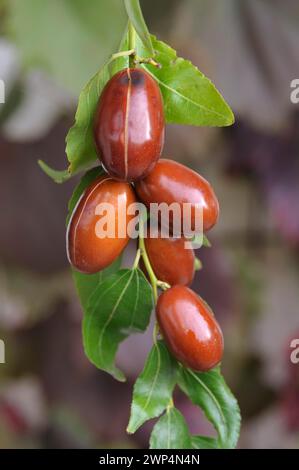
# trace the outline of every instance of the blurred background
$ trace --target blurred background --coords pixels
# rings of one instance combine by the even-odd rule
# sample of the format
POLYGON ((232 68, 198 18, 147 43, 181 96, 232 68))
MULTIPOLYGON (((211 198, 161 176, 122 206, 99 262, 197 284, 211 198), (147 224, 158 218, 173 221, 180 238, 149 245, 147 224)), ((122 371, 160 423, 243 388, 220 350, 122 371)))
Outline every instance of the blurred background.
MULTIPOLYGON (((290 341, 299 337, 299 106, 290 102, 290 82, 299 76, 299 5, 297 0, 142 0, 142 5, 150 30, 178 50, 179 55, 190 59, 213 80, 235 112, 236 124, 228 129, 215 129, 168 126, 164 153, 202 173, 213 184, 221 205, 220 223, 210 234, 212 248, 201 248, 198 253, 204 267, 196 276, 193 286, 211 305, 224 330, 226 345, 223 372, 240 404, 243 420, 239 448, 299 448, 299 366, 290 362, 290 341)), ((117 360, 129 378, 126 384, 117 383, 106 374, 95 369, 84 357, 81 336, 81 309, 73 286, 65 252, 65 219, 68 201, 76 180, 57 186, 36 166, 40 158, 55 168, 64 169, 66 165, 64 138, 73 121, 79 92, 87 80, 117 48, 126 24, 123 1, 114 0, 0 0, 0 78, 6 83, 6 104, 0 104, 0 337, 6 344, 6 364, 0 364, 0 448, 92 447, 147 448, 151 422, 132 437, 126 435, 132 387, 151 345, 151 331, 145 337, 135 336, 122 345, 117 360)), ((178 393, 174 399, 196 434, 214 432, 200 414, 178 393)))

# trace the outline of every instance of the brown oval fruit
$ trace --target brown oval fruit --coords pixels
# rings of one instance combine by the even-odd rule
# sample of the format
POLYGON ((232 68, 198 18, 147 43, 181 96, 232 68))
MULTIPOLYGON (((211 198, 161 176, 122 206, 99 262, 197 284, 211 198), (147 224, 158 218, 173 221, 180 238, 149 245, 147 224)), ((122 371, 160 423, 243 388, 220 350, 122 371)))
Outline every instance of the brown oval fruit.
POLYGON ((99 101, 95 117, 94 132, 95 142, 103 164, 109 174, 117 179, 125 181, 135 181, 144 177, 151 171, 161 154, 164 143, 165 121, 164 122, 163 101, 159 87, 155 80, 146 72, 142 69, 132 69, 128 68, 121 71, 112 77, 104 89, 99 101))
POLYGON ((136 202, 135 194, 131 186, 127 183, 115 181, 110 176, 101 176, 92 183, 82 195, 72 215, 68 226, 67 235, 67 252, 70 263, 78 270, 84 273, 90 274, 98 272, 110 265, 121 253, 126 246, 129 240, 126 229, 123 238, 119 236, 118 228, 123 222, 125 229, 133 216, 128 216, 127 211, 128 205, 136 202), (107 228, 105 224, 106 237, 100 238, 101 234, 101 218, 104 217, 110 227, 115 227, 116 231, 112 233, 113 238, 107 235, 107 228), (102 203, 111 205, 114 209, 113 213, 109 214, 104 207, 100 208, 102 203))
POLYGON ((196 371, 208 371, 217 365, 222 359, 224 345, 222 332, 212 312, 204 301, 188 288, 183 286, 175 286, 161 294, 158 300, 156 311, 158 320, 164 339, 174 356, 184 365, 196 371))
MULTIPOLYGON (((136 190, 141 201, 149 207, 152 202, 158 204, 165 203, 169 205, 175 202, 179 203, 181 208, 181 214, 183 215, 183 203, 191 203, 191 222, 190 224, 191 230, 195 230, 196 204, 202 209, 203 219, 203 230, 206 231, 212 228, 218 220, 219 212, 219 206, 217 198, 210 184, 201 176, 192 170, 181 164, 168 159, 160 159, 154 168, 146 178, 136 184, 136 190)), ((170 212, 170 228, 172 225, 172 215, 170 212)), ((180 225, 183 226, 183 216, 180 225)))
POLYGON ((150 234, 148 229, 147 236, 144 240, 147 254, 156 277, 161 281, 168 283, 172 286, 177 284, 182 285, 189 285, 192 283, 194 276, 195 256, 190 242, 183 238, 162 238, 160 230, 152 230, 150 234))

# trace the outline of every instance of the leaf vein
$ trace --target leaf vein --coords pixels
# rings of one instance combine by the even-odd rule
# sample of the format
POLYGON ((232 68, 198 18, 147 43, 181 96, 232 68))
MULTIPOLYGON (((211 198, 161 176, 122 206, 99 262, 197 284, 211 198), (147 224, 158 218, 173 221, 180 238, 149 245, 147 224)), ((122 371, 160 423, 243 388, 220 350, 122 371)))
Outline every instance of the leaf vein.
POLYGON ((156 76, 147 69, 146 69, 149 74, 162 86, 169 90, 170 92, 174 93, 181 98, 189 102, 193 105, 204 110, 208 112, 216 115, 222 118, 225 118, 225 115, 218 112, 201 104, 194 101, 190 98, 182 94, 174 88, 170 87, 166 83, 162 81, 156 76))
POLYGON ((111 312, 105 324, 104 325, 99 338, 97 350, 101 358, 103 358, 103 354, 102 343, 104 335, 105 332, 108 326, 111 322, 118 307, 121 301, 124 296, 127 289, 131 281, 133 274, 134 276, 134 271, 132 271, 128 280, 114 307, 111 312))
POLYGON ((136 292, 137 290, 135 301, 132 317, 132 319, 130 325, 130 329, 132 329, 133 325, 134 325, 137 308, 138 303, 139 299, 140 287, 140 283, 138 273, 136 269, 136 279, 137 283, 136 292))
POLYGON ((170 436, 171 420, 170 411, 168 411, 167 414, 167 449, 170 449, 170 436))
MULTIPOLYGON (((143 407, 141 407, 145 413, 151 401, 154 389, 156 385, 161 368, 161 357, 159 348, 157 343, 154 344, 156 345, 154 345, 157 350, 157 368, 156 370, 154 379, 151 386, 150 391, 147 397, 147 399, 143 407)), ((142 418, 141 418, 136 426, 136 428, 137 428, 142 424, 143 420, 142 418)))
POLYGON ((208 394, 212 399, 216 405, 216 406, 218 409, 219 413, 224 425, 226 425, 226 420, 224 415, 220 404, 214 395, 210 390, 199 377, 190 370, 187 371, 193 376, 195 380, 199 382, 199 383, 202 387, 208 394))
POLYGON ((90 314, 88 324, 87 322, 87 327, 86 327, 88 335, 89 335, 90 325, 91 325, 91 321, 93 318, 94 314, 97 310, 101 299, 103 296, 104 295, 116 286, 127 274, 127 272, 126 272, 110 286, 100 294, 95 305, 90 314))

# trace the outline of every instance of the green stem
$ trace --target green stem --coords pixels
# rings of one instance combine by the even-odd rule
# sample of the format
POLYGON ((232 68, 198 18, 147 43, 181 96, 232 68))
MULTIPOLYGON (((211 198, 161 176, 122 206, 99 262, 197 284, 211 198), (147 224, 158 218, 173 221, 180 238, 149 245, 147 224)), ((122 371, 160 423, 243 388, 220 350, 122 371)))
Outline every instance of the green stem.
MULTIPOLYGON (((151 286, 152 286, 155 306, 157 304, 158 296, 158 287, 165 291, 171 287, 168 283, 158 280, 154 272, 147 254, 144 241, 144 218, 140 217, 139 226, 139 251, 144 263, 144 265, 148 274, 151 286)), ((153 341, 155 345, 157 342, 159 331, 159 326, 156 321, 153 331, 153 341)))
POLYGON ((157 283, 157 287, 159 287, 161 289, 165 291, 166 290, 170 288, 171 287, 168 283, 161 281, 158 280, 157 283))
POLYGON ((156 304, 158 297, 158 291, 157 287, 158 283, 158 280, 155 275, 149 260, 146 250, 144 242, 144 225, 143 220, 140 220, 139 229, 139 247, 144 264, 146 269, 149 276, 150 282, 152 286, 154 297, 155 304, 156 304))
POLYGON ((157 343, 159 331, 159 326, 157 322, 156 321, 154 326, 153 333, 153 342, 156 346, 157 343))
POLYGON ((136 255, 132 268, 133 270, 136 269, 138 268, 136 267, 138 267, 141 255, 141 251, 142 250, 138 249, 136 255))
POLYGON ((134 55, 135 51, 135 49, 131 49, 127 51, 122 51, 115 53, 111 56, 111 61, 112 61, 118 58, 123 57, 130 56, 134 55))
POLYGON ((171 398, 167 407, 167 412, 168 414, 170 410, 174 407, 174 403, 172 398, 171 398))
POLYGON ((150 58, 143 58, 135 55, 134 62, 136 64, 140 64, 138 65, 144 64, 148 64, 160 69, 161 67, 162 69, 162 65, 155 60, 156 59, 150 58))
POLYGON ((129 37, 129 49, 134 51, 134 52, 131 56, 130 54, 129 61, 130 67, 134 67, 135 65, 134 59, 134 55, 136 52, 136 32, 134 27, 131 22, 130 20, 128 25, 129 37))

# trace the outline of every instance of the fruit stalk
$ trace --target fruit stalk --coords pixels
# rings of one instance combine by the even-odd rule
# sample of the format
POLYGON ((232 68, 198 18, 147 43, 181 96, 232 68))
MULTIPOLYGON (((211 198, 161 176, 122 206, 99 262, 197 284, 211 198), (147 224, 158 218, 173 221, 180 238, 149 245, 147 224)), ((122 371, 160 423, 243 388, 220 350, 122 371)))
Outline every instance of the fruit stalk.
POLYGON ((146 251, 144 240, 144 224, 143 220, 140 220, 139 227, 139 247, 141 255, 142 258, 146 269, 149 276, 150 281, 153 291, 154 301, 156 305, 158 298, 158 289, 157 287, 158 281, 153 270, 146 251))
POLYGON ((129 49, 133 51, 134 51, 132 55, 129 56, 129 62, 130 68, 134 68, 136 64, 135 65, 136 46, 136 32, 134 27, 131 22, 130 20, 129 22, 128 28, 129 32, 129 49))

